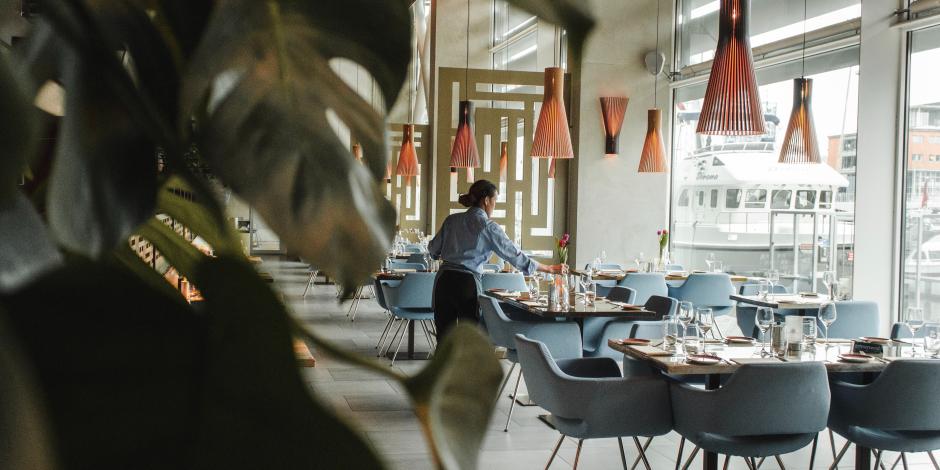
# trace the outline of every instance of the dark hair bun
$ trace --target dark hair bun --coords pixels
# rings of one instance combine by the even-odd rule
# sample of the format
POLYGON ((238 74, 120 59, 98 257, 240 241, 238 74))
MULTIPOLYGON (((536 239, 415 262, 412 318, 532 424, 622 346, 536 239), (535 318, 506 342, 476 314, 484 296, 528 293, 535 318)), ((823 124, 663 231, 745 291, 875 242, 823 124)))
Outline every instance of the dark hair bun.
POLYGON ((469 193, 460 195, 458 199, 458 203, 465 207, 469 208, 477 205, 477 201, 472 194, 469 193))

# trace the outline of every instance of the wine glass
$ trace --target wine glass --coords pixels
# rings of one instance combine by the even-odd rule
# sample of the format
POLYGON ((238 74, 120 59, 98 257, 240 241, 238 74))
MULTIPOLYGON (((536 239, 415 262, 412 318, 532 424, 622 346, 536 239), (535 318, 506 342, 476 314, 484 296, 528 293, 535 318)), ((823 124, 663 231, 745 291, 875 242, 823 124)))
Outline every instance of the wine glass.
POLYGON ((606 263, 607 258, 607 254, 605 250, 602 250, 600 253, 600 259, 601 263, 606 263))
POLYGON ((538 302, 540 297, 539 280, 536 276, 532 276, 528 282, 528 287, 530 296, 532 300, 538 302))
POLYGON ((837 320, 837 312, 835 302, 827 301, 822 304, 819 308, 817 317, 824 325, 826 329, 826 334, 825 345, 828 350, 830 338, 829 333, 831 325, 837 320))
POLYGON ((773 296, 774 292, 774 288, 780 280, 780 276, 779 271, 775 270, 768 271, 767 280, 770 284, 769 291, 769 296, 773 296))
MULTIPOLYGON (((907 315, 905 320, 905 324, 910 331, 912 336, 911 340, 912 346, 912 357, 916 357, 916 332, 922 328, 925 323, 923 313, 923 309, 920 307, 909 307, 907 310, 907 315)), ((926 353, 926 347, 925 349, 925 355, 926 353)))
POLYGON ((643 252, 640 252, 635 256, 634 261, 637 267, 638 272, 642 271, 642 266, 641 266, 645 258, 643 252))
POLYGON ((693 303, 686 301, 680 302, 678 311, 679 313, 678 318, 683 327, 682 336, 684 336, 686 331, 691 323, 694 321, 694 314, 693 303))
POLYGON ((832 271, 827 271, 823 273, 823 277, 822 279, 823 283, 826 288, 829 299, 834 300, 832 287, 836 281, 836 273, 832 271))
POLYGON ((707 266, 707 271, 712 273, 713 269, 713 267, 712 269, 713 264, 716 260, 716 256, 713 252, 709 252, 705 259, 705 262, 707 266))
POLYGON ((767 332, 773 324, 775 319, 773 309, 766 307, 758 307, 756 311, 755 320, 756 325, 760 331, 761 355, 762 357, 770 353, 766 348, 766 334, 767 332))
POLYGON ((759 296, 762 300, 766 300, 768 295, 769 289, 769 282, 765 279, 761 279, 758 283, 758 292, 759 296))
POLYGON ((712 309, 704 307, 697 308, 697 313, 698 325, 702 332, 703 337, 709 334, 709 333, 713 328, 715 324, 715 320, 712 309))

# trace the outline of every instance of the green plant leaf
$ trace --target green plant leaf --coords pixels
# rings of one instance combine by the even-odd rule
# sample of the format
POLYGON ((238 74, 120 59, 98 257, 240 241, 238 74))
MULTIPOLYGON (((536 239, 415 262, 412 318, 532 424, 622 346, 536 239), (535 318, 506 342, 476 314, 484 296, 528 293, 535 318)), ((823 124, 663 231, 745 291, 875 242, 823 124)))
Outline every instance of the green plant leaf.
POLYGON ((297 368, 291 339, 291 320, 271 289, 260 279, 247 261, 231 258, 207 258, 194 278, 206 299, 207 315, 212 333, 208 346, 207 398, 203 412, 205 426, 200 431, 196 468, 380 468, 382 464, 370 446, 341 420, 323 409, 312 397, 297 368))
POLYGON ((225 76, 233 84, 225 90, 214 89, 208 121, 202 127, 200 148, 216 175, 257 210, 291 253, 301 256, 350 286, 364 280, 386 253, 394 221, 394 210, 379 192, 375 181, 384 174, 386 156, 382 119, 368 103, 342 82, 329 66, 329 58, 342 55, 357 60, 370 69, 387 97, 394 98, 404 79, 408 53, 407 7, 398 2, 323 2, 233 0, 219 4, 184 82, 182 110, 193 110, 213 84, 225 76), (365 154, 371 154, 372 178, 351 156, 348 145, 337 138, 326 117, 330 108, 358 135, 362 135, 365 154), (391 34, 353 34, 379 18, 391 26, 391 34))
POLYGON ((31 155, 36 141, 37 129, 35 114, 35 109, 29 101, 25 98, 24 89, 8 68, 5 55, 0 55, 0 108, 4 109, 0 117, 0 175, 0 203, 7 202, 13 199, 17 191, 17 184, 26 169, 26 163, 31 155))
POLYGON ((47 271, 57 268, 62 262, 62 257, 48 235, 46 228, 39 215, 26 197, 18 192, 14 192, 13 199, 0 203, 0 293, 13 291, 32 281, 47 271))
POLYGON ((502 378, 503 372, 493 352, 492 343, 475 328, 465 325, 458 325, 437 349, 430 364, 417 375, 406 380, 405 385, 415 404, 415 410, 430 441, 439 466, 448 469, 475 469, 482 442, 497 399, 497 389, 502 378))
POLYGON ((243 252, 240 242, 234 230, 213 195, 197 189, 179 177, 173 176, 164 183, 158 194, 157 207, 158 211, 167 214, 206 240, 217 253, 234 255, 243 252))
POLYGON ((185 303, 180 291, 176 289, 159 273, 151 266, 147 264, 131 249, 129 245, 122 245, 114 250, 112 254, 113 259, 112 261, 136 276, 143 281, 152 289, 162 294, 168 298, 177 300, 181 305, 185 303))
POLYGON ((51 470, 55 468, 55 454, 41 401, 41 394, 36 387, 36 383, 21 352, 16 339, 12 337, 6 325, 6 313, 0 308, 0 342, 3 346, 0 350, 0 387, 0 432, 0 460, 6 468, 28 470, 51 470))
POLYGON ((138 228, 136 233, 154 245, 157 249, 177 271, 187 276, 193 276, 205 256, 189 242, 164 223, 156 218, 152 219, 138 228))
POLYGON ((563 27, 567 33, 569 44, 569 64, 580 64, 584 43, 595 22, 584 1, 578 0, 507 0, 510 4, 527 11, 550 23, 563 27))

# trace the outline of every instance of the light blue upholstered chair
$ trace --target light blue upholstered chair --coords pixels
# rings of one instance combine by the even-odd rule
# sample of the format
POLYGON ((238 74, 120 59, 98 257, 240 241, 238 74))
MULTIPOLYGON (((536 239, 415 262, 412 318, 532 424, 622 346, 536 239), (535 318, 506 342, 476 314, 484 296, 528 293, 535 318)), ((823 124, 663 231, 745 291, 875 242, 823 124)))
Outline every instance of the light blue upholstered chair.
POLYGON ((901 458, 907 468, 906 453, 927 452, 935 468, 937 463, 931 451, 940 449, 940 408, 937 404, 937 392, 940 388, 940 361, 930 360, 905 359, 891 362, 872 383, 865 385, 848 384, 835 381, 831 382, 832 406, 829 416, 829 428, 847 440, 832 466, 836 466, 852 443, 877 450, 875 468, 879 468, 883 451, 901 452, 901 458))
POLYGON ((726 455, 726 460, 731 456, 745 457, 752 468, 756 468, 755 458, 777 456, 799 450, 814 441, 819 432, 825 429, 830 405, 830 397, 826 368, 821 362, 741 365, 721 389, 705 391, 678 381, 671 383, 670 390, 675 429, 682 436, 678 460, 682 460, 682 449, 686 439, 696 446, 686 463, 691 462, 700 449, 726 455))
POLYGON ((397 280, 383 281, 374 278, 374 289, 376 302, 388 315, 388 320, 383 330, 383 332, 376 346, 377 350, 381 351, 382 347, 387 335, 390 331, 398 317, 396 317, 390 313, 388 305, 385 299, 383 285, 384 284, 394 288, 399 286, 402 282, 397 280))
MULTIPOLYGON (((577 324, 573 322, 539 321, 515 321, 505 314, 497 301, 493 298, 482 294, 478 299, 487 333, 495 346, 507 348, 506 358, 512 364, 501 385, 498 395, 500 397, 518 362, 515 338, 515 334, 524 334, 545 343, 555 356, 563 358, 579 358, 582 354, 581 332, 577 324)), ((503 430, 507 432, 515 404, 515 398, 522 376, 521 370, 516 379, 513 393, 511 397, 512 401, 505 426, 503 430)))
POLYGON ((494 289, 504 289, 508 291, 524 292, 529 291, 523 273, 484 273, 481 278, 481 284, 483 291, 494 289))
POLYGON ((634 303, 636 299, 637 293, 634 289, 628 287, 618 286, 613 286, 607 296, 608 300, 616 302, 630 303, 634 303))
MULTIPOLYGON (((431 307, 435 273, 415 273, 407 273, 398 286, 383 283, 382 288, 385 302, 392 315, 400 320, 397 328, 389 341, 387 350, 395 342, 395 338, 399 337, 398 343, 392 359, 393 366, 404 338, 407 334, 408 325, 415 321, 421 327, 429 346, 433 350, 434 346, 433 323, 434 315, 431 307)), ((380 355, 384 354, 380 349, 380 355)))
MULTIPOLYGON (((908 341, 912 338, 910 329, 903 323, 899 322, 896 322, 892 324, 890 332, 890 338, 894 340, 908 341)), ((926 336, 927 328, 921 328, 914 334, 914 338, 923 338, 926 336)))
POLYGON ((664 268, 666 272, 680 272, 685 271, 684 266, 680 264, 667 264, 664 268))
POLYGON ((636 291, 637 296, 634 302, 638 304, 645 304, 648 299, 654 295, 668 297, 668 291, 663 273, 628 273, 622 280, 618 282, 618 286, 628 287, 636 291))
POLYGON ((421 264, 425 270, 428 268, 428 264, 427 259, 425 253, 413 253, 409 255, 409 256, 406 262, 408 263, 421 264))
MULTIPOLYGON (((641 361, 637 361, 625 356, 621 353, 610 348, 606 343, 611 339, 634 338, 648 339, 652 340, 662 338, 663 328, 663 322, 657 320, 641 321, 619 320, 607 321, 599 335, 590 344, 585 336, 584 357, 609 357, 616 360, 623 360, 624 375, 632 375, 645 373, 650 367, 641 361)), ((664 315, 675 315, 678 307, 678 301, 669 297, 653 296, 643 305, 646 309, 657 313, 661 319, 664 315)))
POLYGON ((485 273, 498 273, 502 270, 502 266, 498 264, 490 263, 486 263, 481 266, 481 270, 485 273))
POLYGON ((422 245, 418 244, 409 244, 404 247, 404 252, 409 253, 424 253, 427 251, 426 250, 422 245))
POLYGON ((651 468, 638 438, 659 436, 670 432, 672 423, 667 382, 660 376, 622 377, 616 362, 608 358, 554 359, 545 344, 518 334, 516 339, 521 369, 526 378, 531 400, 552 414, 547 419, 561 435, 545 468, 549 468, 565 437, 570 437, 578 440, 574 464, 577 469, 584 439, 617 437, 620 447, 622 463, 627 468, 626 458, 623 449, 622 437, 632 437, 647 470, 651 468))
MULTIPOLYGON (((604 349, 610 350, 606 345, 606 340, 604 336, 605 329, 609 323, 616 321, 616 317, 596 317, 592 318, 584 318, 582 326, 582 330, 585 356, 595 356, 597 351, 604 349)), ((614 286, 607 295, 608 300, 627 303, 633 303, 636 297, 636 293, 633 289, 619 286, 614 286)), ((617 333, 624 328, 616 328, 617 333)))
MULTIPOLYGON (((681 286, 675 288, 669 287, 669 296, 681 301, 691 302, 696 308, 701 307, 711 308, 715 317, 726 315, 733 311, 735 304, 730 298, 735 291, 729 275, 724 273, 692 273, 681 286)), ((715 328, 721 337, 724 337, 716 321, 715 328)))
POLYGON ((400 270, 411 269, 419 271, 426 270, 427 268, 426 264, 420 263, 403 262, 401 261, 391 260, 388 264, 389 269, 394 270, 400 270))
MULTIPOLYGON (((594 266, 594 269, 599 270, 618 270, 622 271, 624 270, 622 265, 615 263, 602 263, 594 266)), ((590 265, 587 266, 590 267, 590 265)))
MULTIPOLYGON (((854 301, 835 301, 837 316, 837 320, 830 326, 829 337, 833 338, 854 339, 863 336, 877 336, 879 332, 879 316, 877 303, 870 301, 854 301)), ((819 332, 824 332, 825 328, 820 321, 818 325, 819 332)))
MULTIPOLYGON (((749 304, 738 303, 735 309, 736 321, 743 335, 750 336, 757 338, 758 334, 755 319, 757 307, 749 304)), ((755 296, 759 294, 759 285, 755 283, 746 283, 739 286, 739 294, 743 296, 755 296)), ((786 286, 775 284, 773 287, 773 293, 778 294, 783 294, 788 293, 786 286)))

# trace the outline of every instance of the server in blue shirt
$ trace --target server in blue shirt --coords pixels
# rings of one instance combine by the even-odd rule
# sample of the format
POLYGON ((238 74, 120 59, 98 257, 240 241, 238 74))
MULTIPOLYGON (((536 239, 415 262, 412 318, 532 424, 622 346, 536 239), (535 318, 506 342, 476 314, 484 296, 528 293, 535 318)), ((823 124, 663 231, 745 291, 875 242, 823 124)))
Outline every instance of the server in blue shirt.
POLYGON ((470 321, 477 323, 479 316, 479 308, 477 297, 481 292, 480 281, 483 266, 493 253, 529 276, 536 272, 561 273, 563 265, 543 265, 533 260, 523 253, 519 246, 510 240, 503 229, 490 218, 496 205, 497 187, 487 180, 477 180, 466 193, 460 196, 459 203, 469 209, 462 213, 453 214, 447 217, 429 245, 429 252, 432 258, 444 260, 436 277, 433 298, 437 335, 442 339, 457 321, 470 321))

